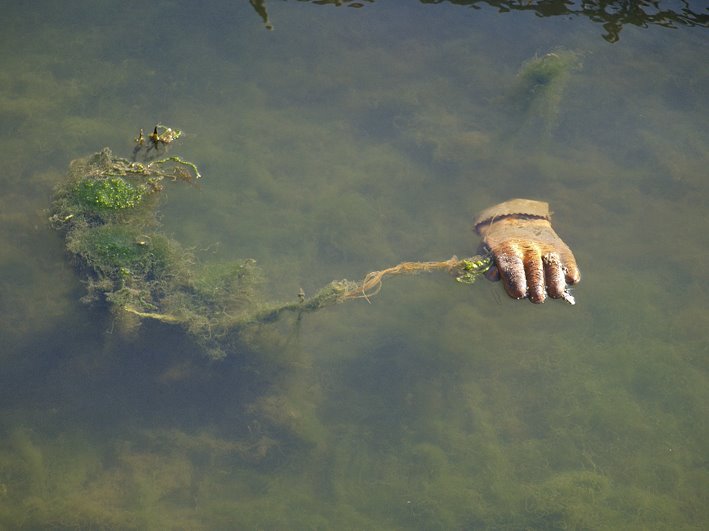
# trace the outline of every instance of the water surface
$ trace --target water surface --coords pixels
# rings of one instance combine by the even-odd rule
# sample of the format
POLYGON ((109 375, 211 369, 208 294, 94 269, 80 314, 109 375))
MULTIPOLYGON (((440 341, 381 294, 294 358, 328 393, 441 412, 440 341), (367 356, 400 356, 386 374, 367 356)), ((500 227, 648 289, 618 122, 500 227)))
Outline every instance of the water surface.
POLYGON ((666 5, 676 19, 620 18, 620 29, 590 15, 547 12, 494 3, 346 2, 212 2, 209 9, 188 1, 35 3, 3 10, 0 82, 0 271, 0 528, 211 529, 700 529, 709 526, 708 502, 707 249, 709 45, 704 7, 666 5), (164 229, 206 261, 254 258, 265 272, 264 297, 286 301, 341 277, 353 279, 404 260, 436 260, 473 254, 479 242, 470 229, 476 211, 508 198, 527 197, 550 201, 556 229, 575 252, 583 275, 574 307, 553 300, 541 306, 508 299, 499 284, 458 285, 443 274, 391 279, 373 302, 351 302, 269 327, 221 361, 210 361, 182 330, 148 322, 133 336, 122 334, 105 306, 83 306, 81 278, 66 259, 60 235, 49 230, 45 211, 71 160, 108 147, 127 157, 137 130, 159 121, 187 131, 177 152, 198 164, 204 176, 199 189, 171 184, 163 210, 164 229), (549 54, 564 60, 549 77, 528 70, 549 54), (270 31, 253 5, 267 8, 270 31))

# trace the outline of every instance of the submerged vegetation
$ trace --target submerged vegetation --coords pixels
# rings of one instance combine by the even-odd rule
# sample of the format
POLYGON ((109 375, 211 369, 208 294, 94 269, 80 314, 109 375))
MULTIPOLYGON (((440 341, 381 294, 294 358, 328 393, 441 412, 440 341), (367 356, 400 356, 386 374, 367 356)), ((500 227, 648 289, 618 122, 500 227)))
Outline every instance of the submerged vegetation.
POLYGON ((89 157, 72 161, 67 179, 57 189, 50 216, 52 225, 65 233, 66 248, 86 277, 87 293, 83 300, 87 302, 105 301, 109 303, 126 331, 133 330, 143 318, 181 326, 202 343, 210 357, 223 358, 245 327, 276 321, 282 314, 311 312, 332 304, 359 298, 368 299, 380 291, 383 277, 439 269, 449 271, 460 283, 471 284, 492 265, 489 257, 476 257, 460 260, 456 257, 441 262, 405 262, 385 270, 369 273, 361 283, 344 280, 331 282, 307 299, 301 289, 297 300, 281 304, 264 302, 257 288, 263 279, 254 259, 216 265, 199 263, 194 254, 161 232, 158 217, 159 196, 168 181, 194 182, 202 176, 194 164, 176 156, 165 156, 166 149, 181 136, 182 132, 158 124, 146 142, 142 128, 137 138, 132 160, 117 157, 107 148, 89 157))
POLYGON ((517 80, 510 98, 511 105, 515 111, 525 118, 525 127, 543 131, 550 134, 558 124, 562 99, 571 74, 581 66, 580 53, 570 50, 560 49, 530 59, 523 64, 517 74, 517 80))

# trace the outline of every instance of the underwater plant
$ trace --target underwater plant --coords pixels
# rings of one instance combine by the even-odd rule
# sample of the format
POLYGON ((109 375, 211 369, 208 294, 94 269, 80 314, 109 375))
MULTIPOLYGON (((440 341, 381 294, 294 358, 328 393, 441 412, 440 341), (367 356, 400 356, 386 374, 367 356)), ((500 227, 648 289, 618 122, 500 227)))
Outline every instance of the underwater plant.
POLYGON ((512 106, 527 119, 537 123, 544 130, 549 133, 557 126, 561 109, 561 103, 572 72, 580 68, 581 64, 580 54, 572 50, 558 49, 541 56, 536 56, 530 59, 523 64, 517 74, 517 81, 514 87, 511 99, 512 106))
POLYGON ((301 291, 296 300, 283 303, 269 303, 264 300, 257 287, 264 280, 255 260, 249 258, 224 264, 201 263, 190 251, 161 231, 158 210, 166 182, 179 181, 191 183, 202 177, 196 165, 177 156, 167 156, 167 150, 183 133, 179 130, 158 124, 146 140, 142 128, 136 140, 132 160, 115 156, 108 147, 93 155, 73 161, 69 167, 67 178, 56 190, 49 218, 53 227, 64 234, 66 248, 88 286, 84 302, 102 301, 109 304, 115 315, 131 330, 146 318, 181 326, 203 346, 210 357, 224 358, 231 343, 248 327, 275 321, 285 313, 303 314, 337 303, 355 299, 369 299, 380 291, 383 278, 387 276, 437 270, 448 270, 460 283, 471 284, 492 265, 491 257, 479 256, 460 260, 456 257, 440 262, 404 262, 393 267, 369 273, 362 282, 339 280, 330 282, 308 299, 301 291))

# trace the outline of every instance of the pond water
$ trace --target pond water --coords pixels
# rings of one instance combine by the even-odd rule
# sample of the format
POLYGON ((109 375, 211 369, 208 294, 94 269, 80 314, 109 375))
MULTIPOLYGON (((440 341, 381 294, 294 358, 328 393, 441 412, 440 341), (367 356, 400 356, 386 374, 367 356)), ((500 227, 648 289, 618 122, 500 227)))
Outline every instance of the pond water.
POLYGON ((606 2, 605 19, 574 2, 209 2, 112 2, 96 0, 5 5, 0 23, 0 337, 0 529, 706 529, 709 525, 709 343, 708 274, 709 123, 708 12, 701 2, 606 2), (181 328, 147 321, 134 334, 123 334, 103 304, 85 305, 82 278, 65 255, 61 234, 50 229, 46 212, 71 160, 107 147, 127 157, 139 128, 150 130, 157 122, 186 131, 174 152, 198 164, 203 177, 198 188, 170 182, 161 214, 164 230, 205 262, 254 258, 264 272, 264 298, 294 301, 301 287, 309 295, 333 279, 352 278, 408 260, 439 260, 474 254, 479 242, 470 226, 477 211, 512 197, 527 197, 550 202, 555 228, 575 253, 584 279, 573 292, 578 303, 511 301, 498 283, 457 284, 443 273, 391 278, 379 295, 269 325, 214 361, 181 328))

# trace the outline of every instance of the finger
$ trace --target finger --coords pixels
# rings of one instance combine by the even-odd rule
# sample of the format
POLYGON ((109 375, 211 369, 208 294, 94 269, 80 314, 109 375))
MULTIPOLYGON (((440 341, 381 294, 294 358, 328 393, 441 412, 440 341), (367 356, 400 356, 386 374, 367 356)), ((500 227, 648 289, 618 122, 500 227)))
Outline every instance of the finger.
POLYGON ((500 253, 495 255, 495 260, 501 277, 506 290, 509 296, 516 299, 520 299, 526 297, 527 293, 527 284, 524 269, 524 265, 520 256, 510 250, 506 252, 500 253))
POLYGON ((563 298, 565 293, 566 283, 560 256, 556 253, 548 253, 542 257, 547 292, 549 296, 555 299, 563 298))
POLYGON ((570 249, 564 244, 562 248, 559 249, 560 253, 562 266, 565 273, 565 282, 570 285, 578 283, 581 279, 581 275, 576 263, 575 257, 570 249))
POLYGON ((571 285, 575 284, 579 282, 581 278, 580 272, 572 255, 570 261, 565 259, 564 265, 565 275, 565 279, 567 284, 571 285))
POLYGON ((546 294, 544 272, 542 260, 537 250, 530 250, 525 256, 524 264, 529 296, 530 301, 534 303, 543 303, 546 298, 546 294))

